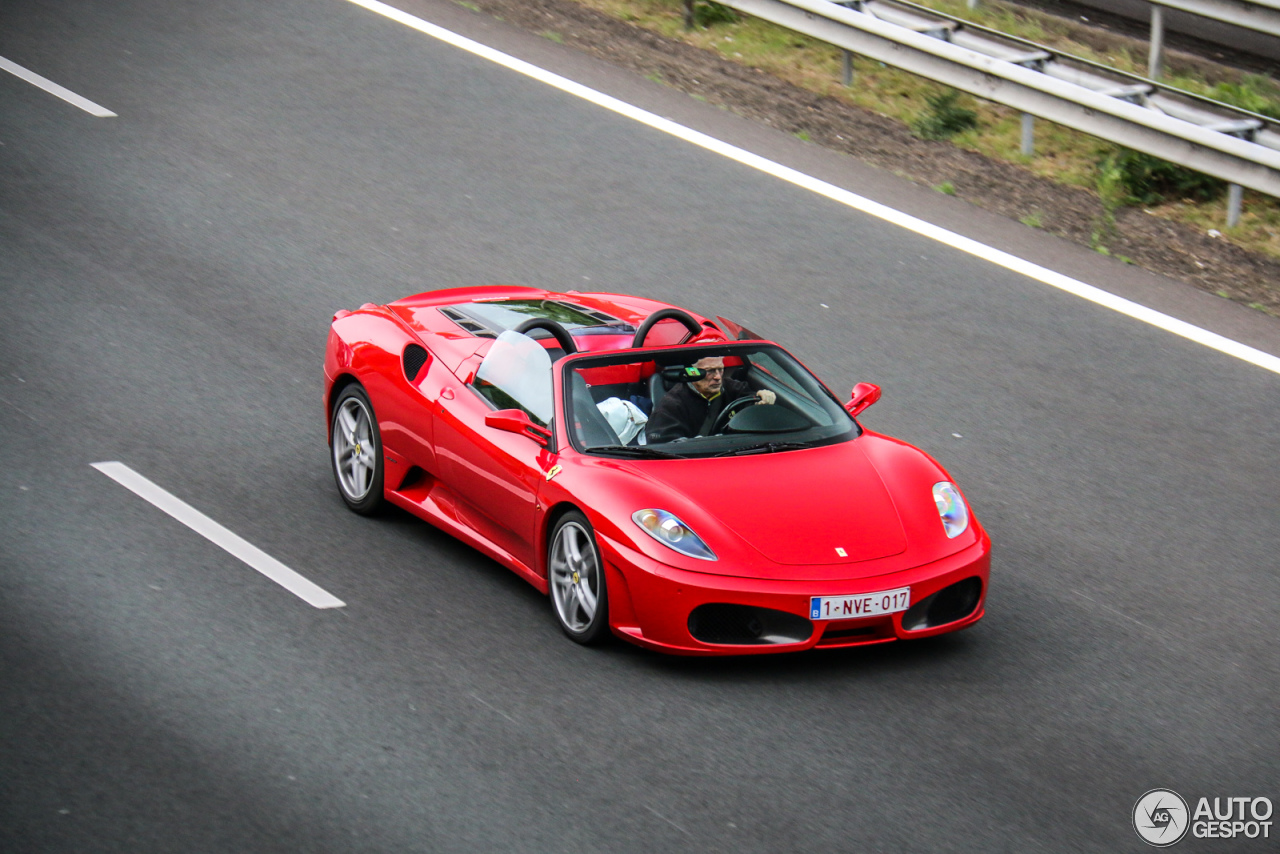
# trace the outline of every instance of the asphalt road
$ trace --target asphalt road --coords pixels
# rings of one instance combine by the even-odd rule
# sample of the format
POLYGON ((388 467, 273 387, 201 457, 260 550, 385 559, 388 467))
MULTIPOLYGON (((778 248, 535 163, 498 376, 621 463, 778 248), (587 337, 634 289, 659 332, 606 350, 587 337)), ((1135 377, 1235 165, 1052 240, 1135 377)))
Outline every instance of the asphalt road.
MULTIPOLYGON (((638 125, 341 1, 9 0, 0 6, 0 54, 119 114, 98 119, 12 75, 0 73, 0 787, 0 851, 612 851, 1142 851, 1130 813, 1144 791, 1167 786, 1187 797, 1280 796, 1277 619, 1280 524, 1279 376, 1033 282, 638 125), (369 521, 344 510, 329 475, 320 398, 323 341, 331 312, 422 290, 494 282, 641 293, 740 320, 787 345, 836 389, 875 380, 886 392, 864 423, 922 446, 948 465, 991 533, 996 548, 987 618, 972 630, 929 642, 753 660, 673 660, 624 646, 585 650, 561 637, 545 599, 509 572, 403 513, 369 521), (317 611, 89 466, 118 459, 344 600, 345 608, 317 611)), ((828 174, 1133 294, 1148 293, 1196 321, 1275 344, 1272 322, 1048 240, 856 167, 448 3, 417 2, 422 14, 828 174)), ((1178 851, 1274 851, 1272 841, 1184 840, 1178 851)))

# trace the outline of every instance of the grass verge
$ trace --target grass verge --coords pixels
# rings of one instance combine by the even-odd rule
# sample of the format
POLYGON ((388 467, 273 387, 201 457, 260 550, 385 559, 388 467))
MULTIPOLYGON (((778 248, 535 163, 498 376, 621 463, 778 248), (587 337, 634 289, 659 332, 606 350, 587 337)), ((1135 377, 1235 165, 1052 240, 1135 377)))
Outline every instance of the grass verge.
MULTIPOLYGON (((845 88, 841 82, 842 53, 830 45, 758 19, 732 14, 698 0, 698 7, 711 10, 697 17, 704 23, 689 31, 684 30, 681 0, 576 0, 583 5, 693 45, 713 51, 730 60, 759 69, 814 92, 850 103, 919 129, 940 100, 950 97, 946 87, 862 57, 853 58, 854 85, 845 88)), ((1039 176, 1104 195, 1109 210, 1138 203, 1134 195, 1117 195, 1109 164, 1114 164, 1120 150, 1112 143, 1039 119, 1035 125, 1035 154, 1029 158, 1021 153, 1021 117, 1017 111, 965 95, 950 99, 950 108, 975 114, 974 126, 949 135, 953 144, 987 156, 1019 164, 1039 176)), ((1145 44, 1071 21, 997 0, 982 0, 977 9, 969 10, 965 0, 922 0, 921 5, 1068 53, 1134 73, 1145 74, 1145 44)), ((1247 190, 1241 224, 1227 229, 1225 196, 1207 201, 1180 198, 1146 199, 1141 206, 1149 213, 1198 228, 1248 249, 1280 258, 1280 201, 1247 190)), ((1280 119, 1280 85, 1270 78, 1241 72, 1204 60, 1169 52, 1165 83, 1280 119)))

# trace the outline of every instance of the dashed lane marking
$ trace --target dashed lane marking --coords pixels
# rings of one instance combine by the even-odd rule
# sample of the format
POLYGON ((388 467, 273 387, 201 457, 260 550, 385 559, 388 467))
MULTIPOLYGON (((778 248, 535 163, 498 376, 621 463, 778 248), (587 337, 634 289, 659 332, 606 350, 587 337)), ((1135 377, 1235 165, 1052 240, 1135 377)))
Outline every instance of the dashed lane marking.
POLYGON ((4 70, 97 117, 116 117, 115 113, 61 86, 26 68, 0 56, 0 69, 4 70))
POLYGON ((345 603, 231 531, 120 462, 97 462, 91 466, 239 559, 314 607, 323 609, 343 607, 345 603))

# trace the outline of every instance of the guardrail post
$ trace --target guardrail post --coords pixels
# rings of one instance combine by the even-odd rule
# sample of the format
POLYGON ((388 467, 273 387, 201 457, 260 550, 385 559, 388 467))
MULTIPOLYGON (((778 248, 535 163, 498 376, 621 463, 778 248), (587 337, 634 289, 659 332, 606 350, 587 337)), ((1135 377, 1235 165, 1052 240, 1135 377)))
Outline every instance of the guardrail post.
POLYGON ((1151 27, 1148 66, 1148 77, 1153 80, 1159 80, 1162 75, 1164 44, 1164 32, 1163 9, 1160 5, 1153 3, 1151 7, 1151 27))
POLYGON ((1030 157, 1034 155, 1034 117, 1032 114, 1023 112, 1021 118, 1021 153, 1025 156, 1030 157))
POLYGON ((1241 185, 1232 183, 1228 185, 1227 227, 1234 227, 1239 224, 1242 212, 1243 189, 1241 185))
POLYGON ((694 26, 694 12, 693 8, 694 0, 683 0, 683 14, 684 28, 687 30, 692 30, 694 26))
POLYGON ((977 8, 980 0, 968 0, 967 5, 968 9, 973 10, 977 8))
MULTIPOLYGON (((842 49, 842 83, 847 88, 852 86, 854 74, 853 63, 853 53, 846 49, 842 49)), ((835 4, 854 11, 862 11, 862 5, 865 0, 832 0, 835 4)))

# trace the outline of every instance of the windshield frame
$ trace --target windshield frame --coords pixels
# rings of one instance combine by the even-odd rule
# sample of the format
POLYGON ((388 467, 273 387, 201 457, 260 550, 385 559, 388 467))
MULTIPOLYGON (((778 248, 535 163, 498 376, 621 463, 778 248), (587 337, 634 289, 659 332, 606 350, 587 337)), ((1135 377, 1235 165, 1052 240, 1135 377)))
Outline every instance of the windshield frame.
MULTIPOLYGON (((826 384, 800 360, 776 342, 762 339, 731 342, 721 341, 610 351, 584 352, 565 357, 556 362, 556 404, 564 425, 573 424, 574 406, 571 393, 573 371, 587 361, 594 367, 605 367, 649 360, 674 364, 690 364, 706 356, 745 357, 753 352, 775 350, 785 355, 807 377, 848 424, 847 430, 805 442, 805 449, 855 440, 863 434, 863 428, 826 384)), ((699 459, 730 455, 735 448, 759 445, 768 440, 783 446, 795 440, 791 434, 743 433, 701 437, 684 441, 635 446, 660 451, 677 459, 699 459), (697 454, 681 454, 681 446, 687 442, 696 442, 697 454)), ((607 446, 584 445, 574 428, 561 431, 566 443, 580 454, 618 459, 638 459, 634 455, 608 453, 607 446)), ((775 452, 785 452, 795 449, 784 447, 775 452)), ((668 457, 655 455, 651 459, 664 460, 668 457)))

